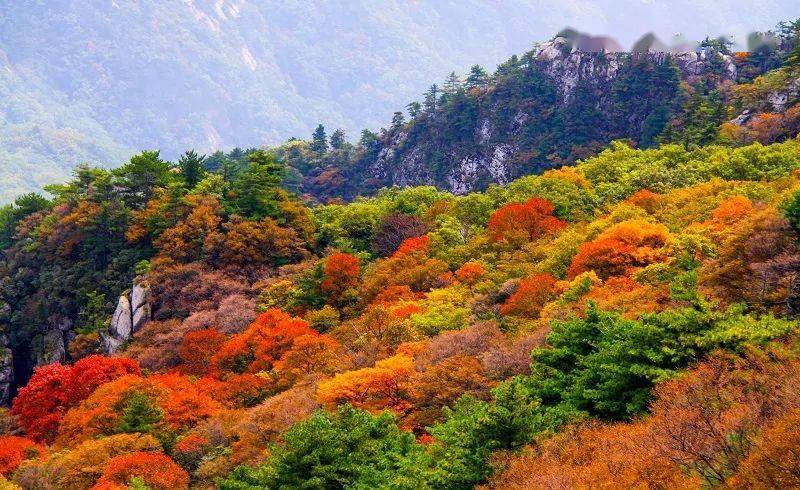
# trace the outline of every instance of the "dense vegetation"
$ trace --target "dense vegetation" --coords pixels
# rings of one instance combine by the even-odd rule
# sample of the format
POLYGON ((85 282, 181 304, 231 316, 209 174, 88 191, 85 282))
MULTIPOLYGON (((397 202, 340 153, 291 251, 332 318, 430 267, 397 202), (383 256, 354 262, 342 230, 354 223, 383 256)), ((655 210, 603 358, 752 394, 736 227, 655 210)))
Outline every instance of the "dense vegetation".
MULTIPOLYGON (((298 197, 296 176, 285 162, 287 147, 201 156, 191 150, 172 163, 153 151, 142 152, 114 171, 80 166, 70 182, 48 188, 51 197, 27 194, 0 211, 0 323, 14 366, 14 400, 0 414, 0 469, 5 485, 32 488, 471 488, 482 483, 496 488, 653 487, 659 488, 752 487, 800 487, 797 425, 800 407, 800 139, 789 108, 773 119, 758 117, 739 126, 714 125, 713 144, 695 144, 710 128, 685 124, 677 141, 640 149, 618 140, 592 158, 459 197, 432 187, 386 188, 371 197, 321 204, 298 197), (102 340, 118 297, 134 284, 150 286, 152 317, 113 355, 104 354, 102 340)), ((772 77, 797 78, 797 49, 779 68, 738 86, 741 107, 756 107, 772 77)), ((329 142, 319 130, 308 150, 321 153, 329 142)))

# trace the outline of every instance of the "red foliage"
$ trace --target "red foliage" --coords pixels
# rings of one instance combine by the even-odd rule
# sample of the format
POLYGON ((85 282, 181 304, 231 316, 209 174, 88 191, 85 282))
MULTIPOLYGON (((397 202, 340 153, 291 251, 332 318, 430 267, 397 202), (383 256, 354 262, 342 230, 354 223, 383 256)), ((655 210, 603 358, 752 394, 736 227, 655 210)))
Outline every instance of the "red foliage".
POLYGON ((473 284, 484 275, 486 271, 482 265, 476 262, 467 262, 460 267, 455 273, 457 279, 462 282, 468 284, 473 284))
POLYGON ((310 328, 304 320, 292 317, 278 309, 271 309, 257 317, 250 327, 242 333, 235 335, 226 342, 212 358, 213 365, 222 372, 245 373, 257 373, 261 371, 269 371, 284 352, 291 348, 294 339, 303 335, 319 335, 316 331, 310 328))
POLYGON ((327 294, 332 303, 338 303, 342 298, 346 291, 357 286, 361 274, 359 259, 352 255, 345 253, 334 253, 327 258, 324 269, 324 278, 321 284, 322 291, 327 294))
POLYGON ((515 315, 531 317, 537 316, 544 305, 551 299, 554 289, 557 280, 550 274, 538 274, 529 278, 521 280, 517 291, 508 298, 501 308, 502 315, 515 315))
POLYGON ((227 339, 225 335, 213 329, 205 329, 186 334, 178 350, 180 356, 183 363, 181 370, 188 374, 199 375, 203 375, 207 373, 211 366, 211 361, 214 356, 227 339))
POLYGON ((413 301, 424 297, 424 293, 419 293, 412 291, 410 287, 406 285, 393 285, 387 287, 375 296, 372 302, 374 304, 389 304, 402 301, 413 301))
POLYGON ((488 228, 491 239, 495 242, 506 241, 519 244, 528 241, 532 241, 545 235, 562 229, 566 223, 552 215, 554 208, 553 204, 545 199, 535 197, 523 203, 508 203, 497 210, 489 217, 488 228))
POLYGON ((136 452, 115 457, 109 461, 103 474, 94 487, 95 490, 114 490, 127 487, 133 477, 141 478, 149 488, 161 490, 171 490, 188 488, 189 474, 168 457, 160 453, 142 452, 136 452))
POLYGON ((405 239, 400 245, 393 255, 395 257, 409 254, 417 252, 424 254, 428 253, 430 241, 428 235, 422 235, 424 236, 413 237, 405 239))
POLYGON ((100 385, 128 374, 138 374, 140 370, 137 362, 126 358, 113 358, 94 355, 82 359, 72 366, 64 366, 60 364, 47 365, 36 369, 28 384, 20 390, 12 405, 12 411, 27 435, 36 441, 51 442, 55 437, 62 419, 67 409, 78 404, 89 396, 100 385))
POLYGON ((28 439, 15 436, 2 436, 0 439, 0 475, 7 476, 18 468, 24 460, 43 457, 46 453, 45 448, 28 439))
POLYGON ((573 278, 585 271, 594 270, 598 276, 604 279, 612 276, 625 275, 635 268, 644 266, 664 259, 664 248, 669 239, 669 232, 665 226, 638 220, 632 220, 615 225, 605 231, 594 240, 581 245, 568 270, 569 277, 573 278))

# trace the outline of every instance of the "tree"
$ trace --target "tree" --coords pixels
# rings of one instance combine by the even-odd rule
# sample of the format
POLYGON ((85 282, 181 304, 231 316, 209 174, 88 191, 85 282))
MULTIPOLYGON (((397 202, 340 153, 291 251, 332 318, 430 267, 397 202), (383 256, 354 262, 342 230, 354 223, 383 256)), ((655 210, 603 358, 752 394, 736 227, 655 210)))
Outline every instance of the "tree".
POLYGON ((212 366, 211 361, 213 357, 227 339, 225 335, 212 328, 187 333, 184 338, 179 348, 178 352, 183 363, 181 367, 183 371, 189 374, 201 376, 206 374, 212 366))
POLYGON ((191 190, 204 178, 205 174, 204 162, 206 158, 206 155, 201 156, 197 155, 194 150, 190 150, 180 156, 178 163, 178 167, 180 171, 187 188, 191 190))
POLYGON ((38 444, 28 439, 20 437, 6 435, 0 437, 0 475, 7 477, 18 468, 23 461, 35 458, 43 458, 46 454, 46 449, 38 444))
POLYGON ((398 112, 394 112, 391 123, 391 128, 392 130, 396 130, 400 128, 404 123, 404 117, 402 112, 396 111, 398 112))
POLYGON ((152 431, 163 418, 163 412, 146 393, 135 392, 125 400, 119 427, 119 431, 123 433, 147 433, 152 431))
POLYGON ((278 189, 285 171, 284 167, 276 161, 274 155, 263 150, 255 150, 249 156, 249 165, 235 183, 234 188, 236 194, 235 205, 238 212, 246 218, 257 219, 268 217, 276 218, 281 216, 280 205, 278 198, 278 189))
POLYGON ((424 110, 426 114, 431 114, 435 112, 438 106, 439 98, 439 87, 434 83, 424 95, 424 100, 423 104, 424 110))
POLYGON ((255 468, 241 466, 218 484, 221 490, 248 488, 375 488, 389 486, 405 487, 420 481, 418 473, 422 469, 409 462, 419 457, 423 448, 416 444, 412 434, 398 429, 393 416, 388 413, 376 415, 344 405, 333 413, 317 412, 309 419, 295 425, 283 436, 284 444, 274 448, 269 460, 265 465, 255 468))
POLYGON ((329 302, 336 306, 342 306, 357 299, 357 293, 353 290, 359 283, 361 272, 359 259, 352 255, 339 252, 331 255, 326 259, 324 271, 324 276, 321 286, 322 290, 328 297, 329 302))
POLYGON ((553 216, 554 206, 549 200, 535 197, 523 203, 512 203, 504 205, 493 213, 488 220, 488 230, 492 241, 497 242, 504 241, 517 245, 540 238, 545 235, 562 229, 566 224, 561 220, 553 216))
POLYGON ((410 409, 408 388, 410 377, 414 370, 413 361, 410 357, 399 354, 377 362, 375 366, 342 373, 329 380, 320 383, 317 392, 317 398, 323 404, 333 407, 346 403, 350 403, 357 407, 375 410, 392 409, 399 413, 404 413, 410 409))
POLYGON ((443 91, 447 96, 454 94, 460 90, 462 86, 462 83, 460 78, 455 72, 451 72, 446 79, 443 85, 443 91))
POLYGON ((331 148, 338 150, 343 148, 343 146, 346 142, 345 136, 345 132, 341 129, 336 129, 332 134, 330 138, 330 144, 331 148))
POLYGON ((484 68, 476 64, 471 67, 470 72, 465 81, 465 86, 469 89, 473 89, 482 88, 486 86, 488 82, 488 74, 484 68))
POLYGON ((324 126, 320 123, 315 130, 312 136, 312 140, 310 145, 310 149, 319 157, 323 156, 327 152, 328 148, 328 143, 326 134, 324 126))
POLYGON ((115 457, 109 461, 101 477, 93 488, 97 490, 110 490, 118 488, 124 488, 134 480, 139 482, 145 488, 156 490, 173 490, 188 489, 189 483, 189 475, 171 459, 164 454, 148 452, 136 452, 115 457))
POLYGON ((551 274, 538 274, 537 275, 521 280, 518 288, 516 292, 510 296, 502 306, 501 313, 505 315, 516 315, 529 317, 533 318, 537 316, 545 304, 552 299, 556 280, 551 274))
POLYGON ((382 220, 375 233, 373 243, 375 249, 379 255, 384 257, 392 255, 406 239, 425 235, 428 228, 426 224, 418 217, 412 215, 396 213, 388 215, 382 220))
POLYGON ((132 207, 138 208, 145 204, 153 195, 158 187, 166 187, 171 180, 170 163, 161 159, 158 151, 144 151, 132 157, 129 162, 113 171, 115 177, 121 193, 132 207))
POLYGON ((407 104, 406 108, 410 118, 413 120, 417 118, 420 114, 422 109, 421 103, 415 101, 407 104))

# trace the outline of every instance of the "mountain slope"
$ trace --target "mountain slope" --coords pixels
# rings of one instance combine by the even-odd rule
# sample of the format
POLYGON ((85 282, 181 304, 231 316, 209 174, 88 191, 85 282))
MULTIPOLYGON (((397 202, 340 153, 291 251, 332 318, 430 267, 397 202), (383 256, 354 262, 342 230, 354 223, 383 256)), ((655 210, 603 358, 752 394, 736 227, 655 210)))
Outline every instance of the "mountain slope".
POLYGON ((680 2, 684 17, 664 15, 670 7, 650 2, 633 2, 623 11, 611 0, 576 3, 551 0, 471 0, 460 2, 418 1, 336 1, 307 3, 239 0, 160 2, 152 0, 24 1, 0 0, 0 65, 3 71, 0 93, 14 104, 0 106, 0 126, 15 133, 0 140, 0 202, 45 183, 61 181, 81 160, 116 166, 140 148, 159 148, 169 159, 192 147, 204 153, 218 148, 247 147, 276 143, 309 134, 317 122, 344 129, 352 138, 363 127, 378 128, 394 109, 417 97, 432 80, 439 80, 452 70, 463 72, 475 62, 491 68, 511 53, 528 50, 533 41, 545 39, 568 24, 583 30, 614 33, 627 46, 641 35, 641 19, 648 19, 647 29, 657 29, 663 37, 681 30, 694 37, 730 30, 768 29, 780 19, 800 15, 796 7, 777 0, 750 6, 741 1, 715 2, 680 2), (732 19, 747 18, 746 29, 732 19))

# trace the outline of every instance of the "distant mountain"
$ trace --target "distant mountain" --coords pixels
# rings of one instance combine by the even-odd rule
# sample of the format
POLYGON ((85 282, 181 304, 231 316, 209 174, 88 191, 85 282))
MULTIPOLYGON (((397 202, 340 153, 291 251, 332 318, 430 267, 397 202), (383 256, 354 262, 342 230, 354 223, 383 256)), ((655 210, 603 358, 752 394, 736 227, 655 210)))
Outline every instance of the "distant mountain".
POLYGON ((527 50, 535 40, 545 40, 567 24, 585 30, 617 32, 627 44, 644 32, 637 32, 645 18, 664 35, 705 18, 704 33, 743 27, 732 19, 747 18, 747 29, 767 28, 798 9, 782 1, 762 2, 756 9, 741 2, 681 2, 674 8, 685 17, 663 15, 670 8, 654 2, 633 2, 624 10, 614 1, 566 2, 551 0, 467 0, 456 2, 433 0, 399 1, 338 0, 322 2, 215 0, 157 1, 153 0, 0 0, 0 202, 47 183, 60 181, 81 160, 117 166, 136 150, 158 147, 168 159, 191 147, 206 152, 216 149, 280 143, 291 136, 307 136, 318 122, 343 129, 353 138, 362 127, 376 128, 396 109, 419 95, 431 83, 453 70, 463 72, 475 62, 491 68, 511 53, 527 50))

